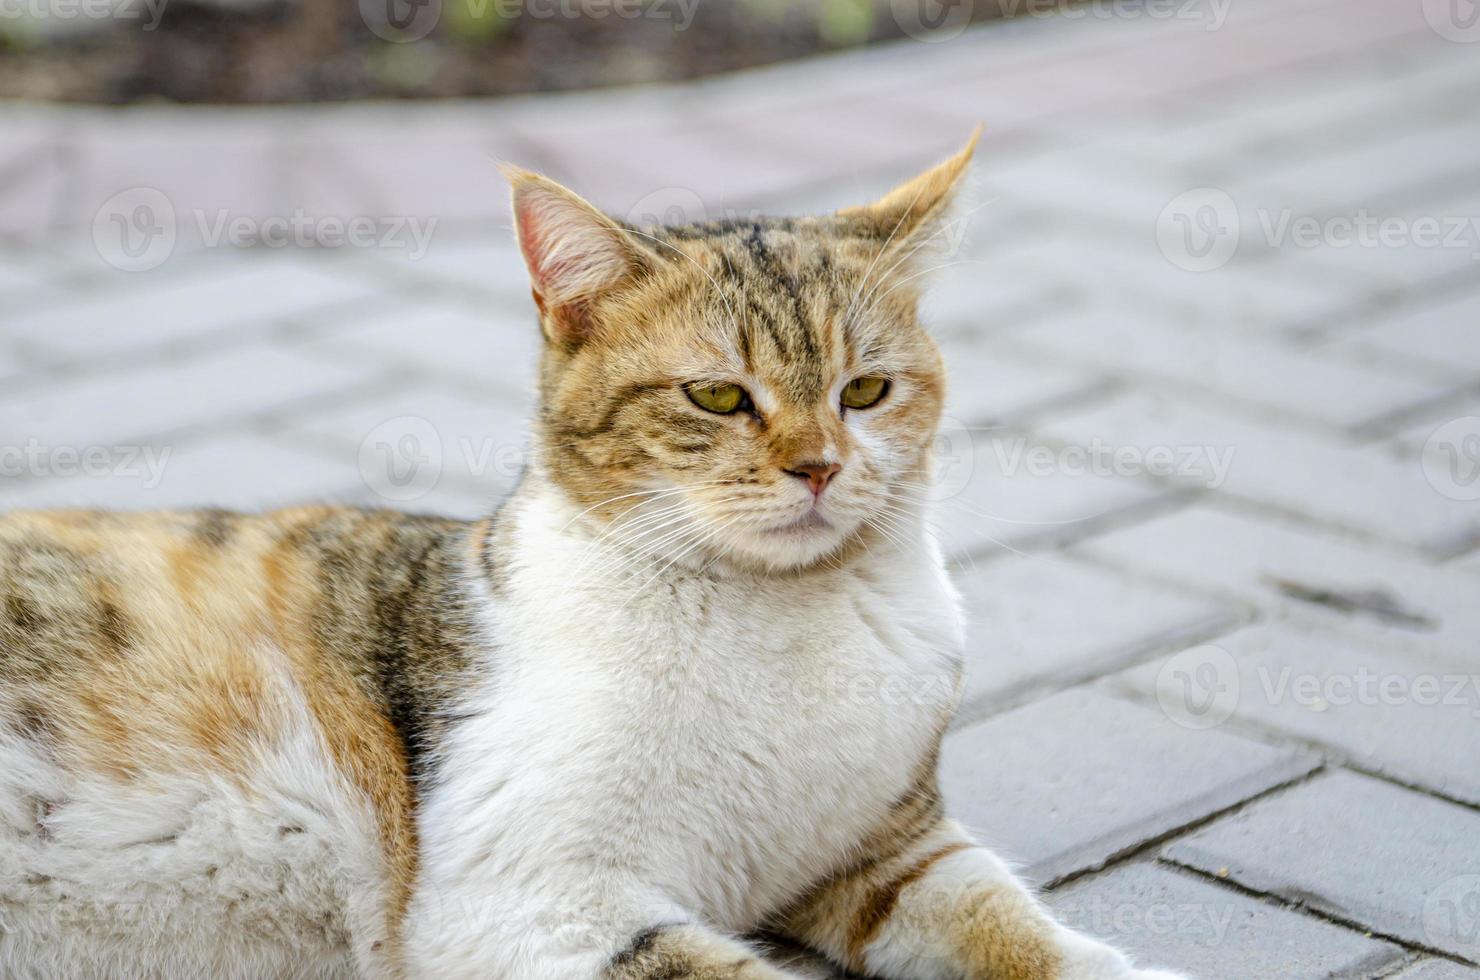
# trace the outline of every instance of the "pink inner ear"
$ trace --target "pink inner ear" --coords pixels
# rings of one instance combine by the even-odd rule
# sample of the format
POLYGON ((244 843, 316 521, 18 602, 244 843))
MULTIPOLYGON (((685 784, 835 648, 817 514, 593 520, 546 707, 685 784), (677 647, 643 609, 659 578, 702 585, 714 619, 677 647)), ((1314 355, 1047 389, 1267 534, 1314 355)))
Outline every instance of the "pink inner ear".
POLYGON ((533 195, 519 197, 515 204, 518 242, 529 269, 535 288, 542 293, 548 292, 554 270, 547 246, 548 235, 540 222, 541 210, 532 199, 533 195))
POLYGON ((619 278, 626 269, 626 260, 621 248, 599 216, 590 213, 580 206, 540 189, 516 195, 515 206, 519 245, 525 257, 535 290, 555 304, 590 297, 619 278))

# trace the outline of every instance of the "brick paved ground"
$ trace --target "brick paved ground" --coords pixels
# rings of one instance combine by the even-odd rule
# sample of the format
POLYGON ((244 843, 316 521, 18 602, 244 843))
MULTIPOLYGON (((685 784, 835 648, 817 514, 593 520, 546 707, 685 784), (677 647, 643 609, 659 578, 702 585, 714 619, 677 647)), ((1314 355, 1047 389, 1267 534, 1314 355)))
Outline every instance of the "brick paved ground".
POLYGON ((478 104, 262 110, 0 108, 0 446, 7 447, 0 508, 61 505, 257 507, 316 497, 472 514, 489 505, 518 469, 535 338, 492 157, 509 157, 567 180, 616 212, 662 216, 821 208, 861 200, 954 147, 983 118, 977 200, 929 307, 956 380, 939 512, 973 616, 970 694, 943 761, 954 810, 1020 864, 1064 916, 1159 963, 1201 978, 1480 977, 1480 569, 1480 30, 1449 0, 1189 0, 1174 7, 1089 6, 1078 19, 1027 17, 961 35, 677 88, 478 104), (333 217, 377 219, 388 240, 375 247, 231 247, 214 238, 222 215, 246 225, 301 210, 325 239, 333 217), (407 483, 385 467, 410 436, 426 462, 407 483), (404 219, 436 223, 423 255, 404 219))

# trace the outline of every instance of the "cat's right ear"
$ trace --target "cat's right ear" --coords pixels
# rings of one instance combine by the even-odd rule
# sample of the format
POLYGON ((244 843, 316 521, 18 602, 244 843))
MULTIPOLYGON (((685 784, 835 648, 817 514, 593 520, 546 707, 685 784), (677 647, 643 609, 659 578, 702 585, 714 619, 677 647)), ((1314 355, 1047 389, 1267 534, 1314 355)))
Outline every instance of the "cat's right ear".
POLYGON ((516 236, 530 275, 532 291, 547 339, 559 343, 580 343, 591 330, 590 311, 593 301, 639 272, 642 256, 628 234, 615 221, 562 185, 541 175, 505 163, 500 168, 512 187, 512 206, 516 236))

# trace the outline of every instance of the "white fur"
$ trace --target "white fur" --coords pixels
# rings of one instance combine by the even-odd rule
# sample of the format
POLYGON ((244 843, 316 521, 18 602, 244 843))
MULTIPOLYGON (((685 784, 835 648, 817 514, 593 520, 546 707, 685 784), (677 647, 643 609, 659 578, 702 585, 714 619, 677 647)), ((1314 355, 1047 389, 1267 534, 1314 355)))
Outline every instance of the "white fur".
POLYGON ((442 784, 426 801, 422 820, 424 883, 413 905, 409 943, 418 974, 549 979, 591 976, 641 928, 696 918, 726 931, 744 933, 840 864, 906 789, 956 700, 961 636, 955 601, 933 544, 921 534, 911 553, 893 549, 852 567, 793 576, 701 576, 675 566, 654 579, 648 567, 613 577, 605 563, 589 560, 587 538, 566 532, 573 510, 549 493, 515 504, 517 565, 508 594, 490 608, 490 633, 500 638, 481 689, 469 693, 467 709, 479 713, 458 730, 447 748, 442 784))
POLYGON ((128 782, 100 774, 68 775, 36 746, 0 725, 0 976, 10 980, 71 980, 75 978, 322 978, 373 975, 377 968, 366 944, 355 958, 348 937, 375 935, 384 878, 372 814, 343 783, 297 693, 284 678, 282 724, 243 785, 212 774, 207 766, 194 773, 145 773, 128 782))

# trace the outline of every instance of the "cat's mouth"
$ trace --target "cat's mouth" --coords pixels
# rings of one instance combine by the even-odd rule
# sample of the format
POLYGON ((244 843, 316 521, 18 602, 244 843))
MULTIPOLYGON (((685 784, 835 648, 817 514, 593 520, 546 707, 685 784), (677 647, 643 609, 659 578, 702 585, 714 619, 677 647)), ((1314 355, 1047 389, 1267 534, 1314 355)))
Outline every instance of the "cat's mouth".
POLYGON ((767 529, 767 533, 774 535, 799 534, 832 527, 830 523, 816 508, 809 510, 799 518, 767 529))

